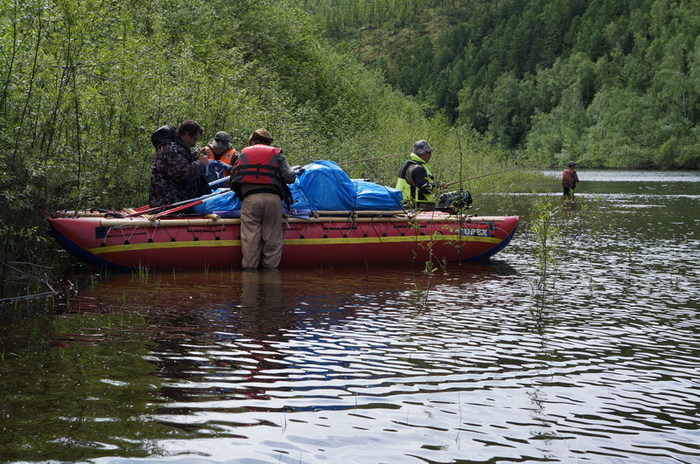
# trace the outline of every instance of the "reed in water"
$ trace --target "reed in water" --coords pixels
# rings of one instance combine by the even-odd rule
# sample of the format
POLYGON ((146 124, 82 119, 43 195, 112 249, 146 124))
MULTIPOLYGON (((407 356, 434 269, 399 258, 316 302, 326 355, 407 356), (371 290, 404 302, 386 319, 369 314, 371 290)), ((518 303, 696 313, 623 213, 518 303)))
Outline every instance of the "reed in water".
POLYGON ((542 331, 548 315, 547 310, 548 296, 553 290, 561 254, 561 230, 556 221, 560 208, 559 202, 548 197, 544 197, 534 202, 532 217, 529 227, 534 246, 533 276, 529 279, 535 301, 532 311, 538 330, 542 331))

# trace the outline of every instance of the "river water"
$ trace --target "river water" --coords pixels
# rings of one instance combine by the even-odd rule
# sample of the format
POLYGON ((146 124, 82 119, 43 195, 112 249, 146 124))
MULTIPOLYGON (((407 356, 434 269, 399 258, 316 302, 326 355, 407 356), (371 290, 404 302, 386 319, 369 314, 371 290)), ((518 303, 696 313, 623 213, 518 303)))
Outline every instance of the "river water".
MULTIPOLYGON (((0 334, 0 462, 43 462, 314 463, 700 463, 700 270, 700 177, 699 173, 581 172, 575 203, 562 203, 557 194, 473 195, 480 214, 521 214, 524 219, 513 243, 488 263, 440 266, 428 274, 424 262, 411 267, 303 268, 257 273, 222 271, 101 276, 50 312, 42 308, 6 315, 0 334), (551 222, 550 235, 537 234, 533 225, 544 216, 551 222), (538 246, 545 238, 552 253, 545 258, 538 246)), ((558 172, 552 174, 552 192, 558 192, 558 172)))

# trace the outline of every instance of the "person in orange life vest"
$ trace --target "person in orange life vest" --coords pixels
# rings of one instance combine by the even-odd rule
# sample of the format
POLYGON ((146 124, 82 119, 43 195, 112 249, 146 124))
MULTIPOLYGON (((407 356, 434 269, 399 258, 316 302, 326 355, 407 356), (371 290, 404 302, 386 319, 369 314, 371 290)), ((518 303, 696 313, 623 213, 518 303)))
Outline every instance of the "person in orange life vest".
POLYGON ((229 175, 231 169, 237 155, 236 151, 231 144, 231 137, 227 132, 219 131, 215 135, 200 151, 206 155, 210 162, 207 167, 206 176, 208 183, 229 175))
POLYGON ((567 165, 567 169, 562 172, 562 181, 563 195, 566 197, 573 197, 575 187, 579 180, 576 170, 576 162, 569 162, 567 165))
POLYGON ((282 200, 289 201, 291 196, 287 185, 296 181, 296 175, 289 165, 282 149, 271 145, 273 138, 266 129, 258 129, 251 134, 248 147, 242 149, 234 165, 231 176, 231 187, 242 201, 241 218, 242 266, 244 270, 254 270, 260 268, 276 268, 280 263, 283 245, 283 237, 281 225, 283 211, 282 200))

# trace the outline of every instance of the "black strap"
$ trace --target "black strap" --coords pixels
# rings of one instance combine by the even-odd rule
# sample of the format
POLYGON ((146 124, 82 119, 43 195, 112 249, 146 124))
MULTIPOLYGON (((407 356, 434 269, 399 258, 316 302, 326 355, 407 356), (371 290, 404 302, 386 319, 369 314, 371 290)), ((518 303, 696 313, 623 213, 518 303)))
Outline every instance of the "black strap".
POLYGON ((281 196, 279 191, 276 187, 274 188, 266 188, 263 187, 259 188, 255 188, 251 189, 245 193, 242 197, 242 199, 244 199, 249 196, 255 194, 266 193, 270 193, 275 194, 279 196, 281 196))
POLYGON ((260 176, 264 176, 274 178, 278 178, 277 169, 275 166, 261 165, 239 165, 234 167, 235 178, 239 179, 245 176, 249 175, 260 176))

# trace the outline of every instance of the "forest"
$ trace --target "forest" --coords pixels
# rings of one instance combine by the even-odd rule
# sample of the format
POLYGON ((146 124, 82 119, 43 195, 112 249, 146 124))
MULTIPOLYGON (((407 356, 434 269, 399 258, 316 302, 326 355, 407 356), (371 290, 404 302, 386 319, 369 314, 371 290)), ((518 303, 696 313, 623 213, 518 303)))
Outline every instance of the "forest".
POLYGON ((330 39, 341 49, 351 51, 369 67, 380 72, 391 86, 417 98, 429 114, 444 113, 452 123, 475 129, 489 141, 509 151, 512 159, 533 166, 559 166, 572 159, 587 167, 626 168, 699 169, 700 163, 700 2, 692 0, 356 0, 304 0, 305 8, 319 19, 330 39))

